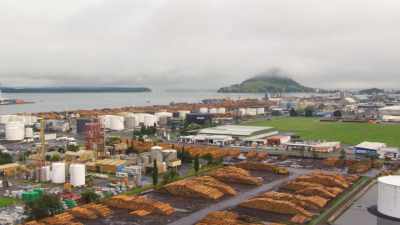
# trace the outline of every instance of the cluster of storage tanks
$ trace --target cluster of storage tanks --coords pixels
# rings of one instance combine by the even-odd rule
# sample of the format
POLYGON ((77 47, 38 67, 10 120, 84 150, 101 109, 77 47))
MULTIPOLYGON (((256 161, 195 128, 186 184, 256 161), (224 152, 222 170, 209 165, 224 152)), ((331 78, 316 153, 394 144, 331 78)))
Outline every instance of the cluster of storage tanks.
POLYGON ((36 116, 28 115, 0 115, 0 124, 3 124, 4 128, 5 138, 5 140, 10 141, 20 141, 24 139, 25 138, 32 138, 33 136, 33 130, 32 126, 36 123, 37 123, 38 119, 36 116))
MULTIPOLYGON (((53 183, 58 184, 62 184, 66 182, 66 175, 67 167, 66 163, 62 162, 54 162, 49 166, 44 166, 40 168, 39 175, 41 181, 50 181, 53 183)), ((69 166, 69 170, 70 182, 72 186, 84 186, 85 184, 86 169, 85 164, 70 164, 69 166)))
MULTIPOLYGON (((265 108, 261 107, 256 108, 254 107, 249 107, 247 108, 239 108, 238 111, 242 116, 254 116, 261 115, 265 114, 265 108)), ((226 109, 224 107, 214 108, 201 107, 200 109, 199 107, 199 113, 200 113, 207 114, 205 113, 214 114, 224 114, 226 113, 226 109)))
POLYGON ((131 113, 127 112, 125 113, 121 113, 118 115, 104 115, 99 117, 102 124, 106 129, 114 130, 119 131, 125 129, 133 129, 138 127, 142 125, 148 127, 154 126, 154 124, 165 123, 169 118, 173 117, 173 113, 167 112, 156 112, 155 114, 143 113, 131 113))

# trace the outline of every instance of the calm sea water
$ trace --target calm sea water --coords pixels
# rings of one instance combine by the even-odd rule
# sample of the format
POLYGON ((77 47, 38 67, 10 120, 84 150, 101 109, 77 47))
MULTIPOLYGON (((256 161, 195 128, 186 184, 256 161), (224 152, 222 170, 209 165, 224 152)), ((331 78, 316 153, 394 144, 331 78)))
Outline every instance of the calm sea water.
POLYGON ((136 93, 55 93, 47 94, 39 93, 35 94, 29 93, 21 93, 15 94, 7 93, 3 93, 3 97, 10 98, 16 98, 36 102, 32 104, 12 105, 0 106, 0 114, 10 114, 22 112, 37 112, 60 111, 82 109, 110 108, 128 106, 144 106, 160 104, 168 104, 172 102, 186 102, 195 103, 207 98, 214 98, 229 97, 234 99, 245 98, 260 98, 264 96, 264 94, 235 94, 219 93, 211 91, 197 91, 193 92, 179 91, 163 91, 159 91, 136 93))

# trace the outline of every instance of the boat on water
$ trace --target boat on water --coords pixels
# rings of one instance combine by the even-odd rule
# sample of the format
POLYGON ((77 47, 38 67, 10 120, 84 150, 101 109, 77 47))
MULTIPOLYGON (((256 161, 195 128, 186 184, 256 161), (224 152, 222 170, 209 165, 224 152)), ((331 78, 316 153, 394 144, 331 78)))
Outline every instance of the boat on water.
POLYGON ((23 104, 27 104, 32 103, 34 102, 30 102, 20 99, 16 99, 4 98, 2 95, 1 88, 0 91, 0 105, 10 105, 23 104))

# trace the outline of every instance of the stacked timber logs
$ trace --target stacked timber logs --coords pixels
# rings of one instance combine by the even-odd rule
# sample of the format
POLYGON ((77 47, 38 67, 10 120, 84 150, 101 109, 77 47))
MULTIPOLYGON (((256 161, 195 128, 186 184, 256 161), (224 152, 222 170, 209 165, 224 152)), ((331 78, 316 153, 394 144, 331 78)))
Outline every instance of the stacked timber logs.
POLYGON ((242 162, 235 165, 237 167, 242 168, 248 170, 253 170, 266 171, 274 173, 280 175, 288 175, 289 173, 288 169, 283 167, 276 166, 272 164, 268 163, 259 162, 249 161, 245 161, 247 162, 242 162))
POLYGON ((312 214, 308 211, 301 207, 289 201, 281 200, 275 200, 271 198, 262 197, 262 196, 260 197, 256 197, 252 199, 246 201, 240 204, 241 207, 248 208, 257 209, 269 212, 272 212, 280 214, 296 215, 299 214, 306 217, 311 218, 312 214))
POLYGON ((262 197, 270 198, 276 200, 282 200, 291 201, 296 204, 304 208, 311 209, 320 209, 324 207, 325 207, 328 202, 328 200, 324 198, 317 196, 308 196, 296 195, 287 193, 275 192, 271 191, 263 194, 262 197))
POLYGON ((232 187, 222 182, 221 182, 214 178, 209 176, 204 176, 200 177, 192 178, 174 182, 164 186, 164 190, 173 195, 178 196, 193 198, 202 198, 206 199, 215 200, 222 198, 225 195, 236 195, 237 193, 232 187))
POLYGON ((246 221, 237 214, 232 212, 224 211, 217 211, 209 213, 205 218, 204 218, 195 225, 262 225, 262 223, 256 223, 248 222, 246 221))
POLYGON ((74 223, 73 220, 74 218, 70 213, 66 212, 54 216, 45 218, 40 221, 41 222, 48 225, 69 225, 74 223))
POLYGON ((254 177, 246 170, 237 167, 229 166, 217 170, 209 174, 211 176, 223 182, 234 183, 246 184, 253 185, 261 185, 263 181, 263 179, 259 177, 254 177))
POLYGON ((143 210, 149 212, 149 214, 152 214, 165 215, 165 216, 173 214, 176 211, 169 204, 165 203, 152 199, 149 198, 145 196, 135 196, 119 195, 113 197, 106 202, 107 205, 111 207, 118 208, 133 210, 134 211, 139 210, 143 210))

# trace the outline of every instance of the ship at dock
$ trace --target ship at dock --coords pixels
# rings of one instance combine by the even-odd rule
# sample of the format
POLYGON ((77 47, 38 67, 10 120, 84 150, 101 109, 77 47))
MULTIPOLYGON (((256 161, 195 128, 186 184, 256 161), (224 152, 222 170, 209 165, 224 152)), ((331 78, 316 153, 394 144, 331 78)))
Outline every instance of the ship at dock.
POLYGON ((27 104, 32 103, 34 102, 30 102, 20 99, 5 98, 2 96, 2 92, 0 88, 0 105, 10 105, 23 104, 27 104))

